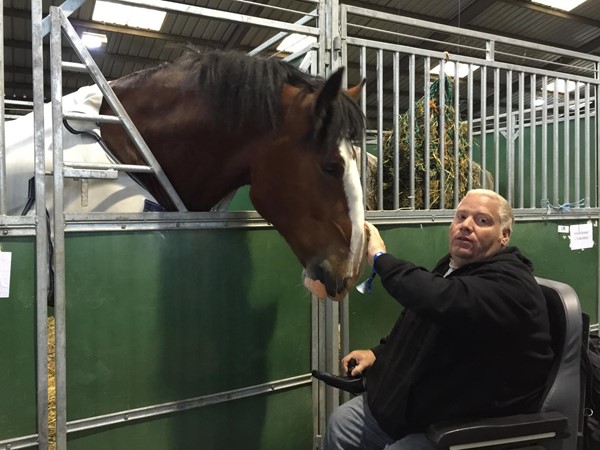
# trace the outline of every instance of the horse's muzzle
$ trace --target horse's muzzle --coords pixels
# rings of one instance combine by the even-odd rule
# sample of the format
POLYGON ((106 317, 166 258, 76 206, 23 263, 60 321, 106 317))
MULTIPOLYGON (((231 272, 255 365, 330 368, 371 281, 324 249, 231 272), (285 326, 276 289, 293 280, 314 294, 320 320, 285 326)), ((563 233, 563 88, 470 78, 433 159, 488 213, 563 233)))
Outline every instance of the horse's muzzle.
POLYGON ((335 301, 340 301, 345 297, 351 284, 353 284, 353 280, 346 277, 338 277, 331 272, 326 270, 322 266, 319 265, 306 268, 303 275, 303 282, 305 287, 315 296, 322 299, 327 297, 335 301))

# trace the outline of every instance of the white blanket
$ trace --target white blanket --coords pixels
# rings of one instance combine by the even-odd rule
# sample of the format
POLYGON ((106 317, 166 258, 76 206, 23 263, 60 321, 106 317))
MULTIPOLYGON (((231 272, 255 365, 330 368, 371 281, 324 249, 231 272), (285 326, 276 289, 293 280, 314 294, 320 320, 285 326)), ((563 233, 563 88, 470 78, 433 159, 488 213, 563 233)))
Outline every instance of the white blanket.
MULTIPOLYGON (((65 212, 142 212, 145 198, 154 201, 153 197, 124 173, 120 172, 117 180, 93 179, 87 181, 65 178, 64 195, 65 212)), ((34 174, 33 121, 33 112, 18 119, 5 123, 7 179, 7 198, 9 215, 19 215, 27 201, 28 193, 28 181, 34 174)), ((82 162, 105 163, 111 162, 100 145, 96 143, 92 137, 73 134, 63 127, 64 162, 82 162)), ((98 114, 102 99, 102 94, 96 85, 81 88, 76 92, 63 97, 63 112, 78 112, 88 114, 98 114)), ((44 105, 46 172, 52 171, 52 126, 51 103, 44 105)), ((99 127, 92 122, 70 120, 69 124, 76 130, 93 130, 99 133, 99 127)), ((53 201, 52 177, 46 177, 46 197, 48 209, 52 209, 53 201)))

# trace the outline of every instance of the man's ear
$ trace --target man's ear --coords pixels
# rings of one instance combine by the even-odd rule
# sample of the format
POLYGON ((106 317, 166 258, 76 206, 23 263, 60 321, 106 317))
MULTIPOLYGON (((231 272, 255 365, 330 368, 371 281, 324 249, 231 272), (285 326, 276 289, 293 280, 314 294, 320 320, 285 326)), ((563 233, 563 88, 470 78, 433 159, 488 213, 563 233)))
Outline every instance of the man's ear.
POLYGON ((507 245, 509 241, 511 233, 511 230, 509 229, 504 229, 502 232, 501 244, 503 247, 507 245))

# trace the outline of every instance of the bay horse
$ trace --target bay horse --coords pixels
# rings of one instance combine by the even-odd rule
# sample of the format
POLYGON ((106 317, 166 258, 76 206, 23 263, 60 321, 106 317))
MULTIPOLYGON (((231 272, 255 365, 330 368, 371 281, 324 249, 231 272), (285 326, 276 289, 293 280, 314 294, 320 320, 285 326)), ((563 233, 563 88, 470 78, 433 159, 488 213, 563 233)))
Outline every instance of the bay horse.
MULTIPOLYGON (((363 83, 346 90, 342 88, 343 68, 333 74, 327 80, 309 75, 276 58, 264 59, 233 52, 217 51, 203 52, 190 48, 179 60, 134 73, 111 82, 111 87, 189 211, 207 211, 231 191, 243 185, 250 185, 250 198, 258 213, 279 231, 303 266, 303 284, 318 298, 342 299, 361 272, 365 252, 364 209, 356 156, 350 141, 361 138, 365 130, 364 116, 356 101, 363 83)), ((123 164, 144 164, 143 159, 121 125, 103 123, 101 127, 101 137, 116 158, 123 164)), ((172 211, 175 206, 151 174, 138 174, 140 181, 164 208, 172 211)), ((114 114, 107 102, 103 101, 99 114, 114 114)))

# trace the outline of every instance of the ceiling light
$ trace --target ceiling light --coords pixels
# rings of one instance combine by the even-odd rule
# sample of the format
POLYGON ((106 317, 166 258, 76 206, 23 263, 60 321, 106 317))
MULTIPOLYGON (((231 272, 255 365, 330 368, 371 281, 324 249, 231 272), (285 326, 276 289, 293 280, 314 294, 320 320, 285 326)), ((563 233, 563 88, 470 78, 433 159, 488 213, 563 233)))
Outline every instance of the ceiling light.
MULTIPOLYGON (((455 63, 450 61, 444 64, 444 71, 447 77, 455 77, 455 63)), ((469 71, 469 65, 462 63, 458 63, 458 78, 462 78, 468 75, 469 71)), ((439 75, 440 69, 440 64, 439 64, 430 70, 430 74, 439 75)), ((479 66, 475 65, 472 65, 473 72, 479 69, 479 66)))
POLYGON ((574 92, 580 84, 572 81, 567 81, 560 79, 555 82, 550 82, 547 86, 547 90, 552 92, 556 91, 563 94, 567 92, 574 92))
POLYGON ((125 5, 103 0, 97 0, 95 4, 92 20, 107 23, 157 31, 161 28, 166 16, 166 12, 147 8, 125 5))
POLYGON ((87 48, 91 49, 95 49, 100 48, 107 43, 107 36, 103 34, 87 32, 83 32, 81 38, 83 43, 87 48))
POLYGON ((307 36, 295 33, 292 33, 285 38, 281 42, 277 47, 277 51, 283 51, 287 53, 294 53, 302 50, 314 44, 317 40, 315 36, 307 36))
POLYGON ((570 11, 581 4, 587 0, 532 0, 532 3, 540 4, 565 11, 570 11))

